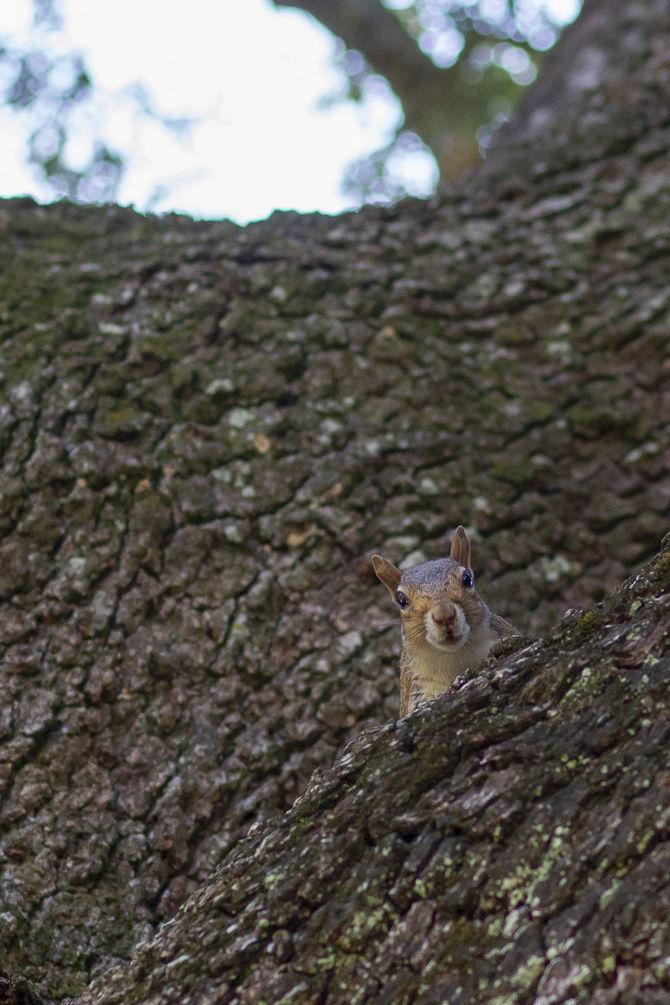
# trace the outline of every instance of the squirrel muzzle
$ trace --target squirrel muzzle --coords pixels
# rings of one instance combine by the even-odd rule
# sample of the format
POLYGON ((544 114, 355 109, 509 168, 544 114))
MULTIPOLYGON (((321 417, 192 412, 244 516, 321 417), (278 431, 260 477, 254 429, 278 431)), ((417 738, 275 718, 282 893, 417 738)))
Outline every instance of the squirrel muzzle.
POLYGON ((445 598, 439 598, 424 616, 424 621, 426 640, 429 644, 436 648, 448 651, 460 648, 465 642, 471 630, 462 607, 445 598))

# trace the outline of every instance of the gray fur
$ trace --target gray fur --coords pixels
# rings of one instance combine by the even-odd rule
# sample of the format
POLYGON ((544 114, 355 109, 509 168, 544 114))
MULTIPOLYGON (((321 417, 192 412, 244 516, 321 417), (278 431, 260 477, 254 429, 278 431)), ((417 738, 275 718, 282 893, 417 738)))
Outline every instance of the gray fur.
POLYGON ((457 562, 449 558, 445 558, 427 562, 403 571, 401 583, 421 590, 425 592, 431 592, 438 590, 444 586, 449 575, 460 568, 457 562))

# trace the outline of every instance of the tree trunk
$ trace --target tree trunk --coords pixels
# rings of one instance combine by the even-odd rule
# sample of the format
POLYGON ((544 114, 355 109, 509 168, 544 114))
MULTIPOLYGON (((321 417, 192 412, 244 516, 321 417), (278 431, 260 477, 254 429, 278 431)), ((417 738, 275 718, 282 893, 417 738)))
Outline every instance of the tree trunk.
MULTIPOLYGON (((667 3, 611 8, 607 31, 619 18, 634 76, 619 104, 588 93, 556 114, 548 132, 506 140, 469 184, 434 199, 334 218, 285 214, 249 227, 140 216, 119 208, 38 207, 26 199, 0 203, 0 320, 4 402, 0 410, 0 629, 4 698, 0 711, 0 965, 35 982, 46 999, 78 994, 108 963, 123 962, 193 892, 189 918, 215 889, 203 885, 252 826, 288 808, 316 768, 365 727, 392 721, 397 704, 398 635, 393 612, 366 559, 372 549, 398 560, 443 555, 449 532, 461 521, 473 532, 475 572, 487 601, 527 633, 546 631, 567 606, 592 604, 655 550, 667 526, 670 477, 668 458, 669 81, 657 43, 667 23, 667 3)), ((601 942, 603 972, 613 984, 639 971, 653 988, 662 955, 634 940, 656 908, 645 899, 663 851, 643 791, 634 798, 625 785, 651 778, 660 815, 666 804, 653 731, 664 718, 655 659, 666 635, 655 626, 641 677, 600 661, 609 630, 595 614, 580 667, 573 662, 569 624, 542 651, 557 672, 531 679, 536 650, 498 685, 491 675, 407 724, 364 736, 353 763, 354 788, 339 792, 347 761, 303 802, 308 837, 317 808, 349 794, 357 809, 350 850, 373 868, 367 915, 353 886, 337 888, 332 914, 346 936, 323 974, 356 971, 411 907, 411 920, 396 931, 399 989, 408 971, 419 997, 468 972, 462 999, 499 959, 501 980, 517 971, 500 948, 519 930, 519 960, 540 958, 518 977, 524 995, 549 972, 549 948, 568 944, 603 898, 619 905, 616 883, 641 882, 627 956, 601 942), (391 904, 396 865, 428 877, 440 834, 440 859, 465 864, 465 876, 442 908, 443 887, 391 904), (474 717, 464 765, 482 755, 471 808, 492 830, 470 831, 458 729, 474 717), (564 870, 567 917, 558 903, 536 918, 526 894, 544 876, 560 900, 559 867, 564 870), (434 774, 395 774, 405 731, 434 774), (611 821, 574 866, 560 856, 566 826, 569 848, 583 848, 577 830, 611 821), (496 882, 497 841, 520 860, 532 872, 496 882), (651 757, 619 728, 641 710, 651 757), (590 731, 566 748, 566 775, 559 774, 554 754, 580 722, 590 731), (580 719, 583 668, 601 666, 580 719), (610 719, 621 766, 600 759, 610 719), (449 919, 449 954, 425 971, 449 919), (485 935, 480 923, 500 910, 506 928, 485 935), (525 765, 541 793, 526 805, 525 765), (496 686, 517 712, 489 706, 496 686), (382 806, 387 816, 370 815, 368 840, 361 808, 382 806), (397 824, 416 793, 417 821, 397 824), (509 821, 499 809, 498 781, 508 795, 509 821), (377 856, 389 846, 388 887, 377 856)), ((287 936, 260 923, 254 938, 275 939, 272 957, 249 941, 249 967, 237 955, 250 938, 252 885, 226 888, 222 909, 242 914, 239 946, 199 945, 199 971, 235 988, 276 979, 274 960, 300 952, 300 917, 322 935, 328 958, 327 901, 313 922, 317 895, 305 878, 305 895, 285 900, 287 936)), ((301 878, 298 810, 269 832, 276 862, 301 878), (278 848, 281 834, 295 843, 294 858, 278 848)), ((355 882, 335 843, 319 868, 355 882)), ((333 1002, 344 992, 308 972, 305 982, 333 1002)), ((267 896, 286 888, 267 864, 267 896)), ((641 633, 660 605, 636 613, 641 633)), ((578 25, 569 38, 576 59, 581 51, 578 25)), ((304 933, 306 960, 316 943, 304 933)))
POLYGON ((277 1002, 338 1004, 344 1002, 491 1003, 513 1005, 587 1002, 591 1005, 667 1002, 670 995, 670 692, 670 535, 665 550, 647 569, 596 610, 568 617, 545 642, 526 645, 509 659, 463 677, 451 693, 397 723, 363 734, 326 774, 318 775, 286 816, 256 831, 151 943, 138 949, 130 966, 105 976, 81 999, 81 1005, 157 1005, 277 1002))

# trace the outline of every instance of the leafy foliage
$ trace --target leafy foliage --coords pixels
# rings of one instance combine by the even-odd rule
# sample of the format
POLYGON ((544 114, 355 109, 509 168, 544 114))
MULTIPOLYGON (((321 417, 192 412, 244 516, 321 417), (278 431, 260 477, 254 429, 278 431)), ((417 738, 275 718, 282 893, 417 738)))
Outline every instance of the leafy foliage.
MULTIPOLYGON (((375 71, 363 44, 359 53, 340 41, 335 56, 342 73, 342 87, 323 101, 362 100, 374 89, 389 86, 399 94, 404 114, 388 144, 351 165, 343 180, 343 188, 362 200, 387 202, 407 194, 427 195, 438 179, 458 176, 484 153, 497 126, 508 117, 525 86, 534 80, 543 52, 555 42, 561 28, 548 0, 368 0, 360 6, 397 20, 417 48, 417 54, 432 73, 432 92, 420 78, 416 86, 419 115, 409 109, 411 98, 394 84, 392 69, 384 70, 388 83, 375 71)), ((63 24, 57 0, 33 0, 33 30, 29 45, 0 38, 0 100, 28 122, 27 158, 54 194, 86 203, 115 200, 124 169, 124 157, 101 125, 104 102, 129 101, 141 123, 153 120, 179 135, 193 123, 157 112, 145 87, 138 83, 118 94, 106 95, 94 80, 81 52, 60 50, 52 41, 63 24)), ((309 2, 296 4, 309 11, 309 2)))
POLYGON ((98 125, 100 104, 106 100, 116 101, 120 97, 131 102, 141 117, 158 121, 176 133, 188 129, 191 121, 162 116, 155 109, 145 88, 140 83, 125 89, 122 95, 105 95, 93 79, 82 54, 78 52, 61 52, 52 42, 53 35, 63 26, 62 18, 55 0, 33 0, 33 28, 35 44, 27 46, 5 40, 0 45, 0 81, 4 82, 0 100, 29 122, 27 159, 55 195, 86 203, 115 201, 124 168, 123 156, 111 141, 103 135, 98 125))
MULTIPOLYGON (((562 21, 543 0, 382 0, 385 7, 393 11, 422 52, 449 78, 450 101, 444 104, 434 122, 432 139, 424 133, 421 139, 402 122, 388 145, 351 165, 344 179, 344 189, 371 201, 387 201, 409 193, 402 181, 402 161, 421 150, 426 157, 435 156, 434 176, 456 177, 485 154, 494 133, 509 117, 525 88, 535 80, 545 51, 555 44, 564 22, 576 17, 580 3, 562 21)), ((337 59, 347 83, 340 96, 352 100, 363 100, 375 73, 359 53, 352 53, 341 45, 337 59)), ((435 181, 428 181, 424 192, 414 191, 409 194, 429 194, 435 181)))

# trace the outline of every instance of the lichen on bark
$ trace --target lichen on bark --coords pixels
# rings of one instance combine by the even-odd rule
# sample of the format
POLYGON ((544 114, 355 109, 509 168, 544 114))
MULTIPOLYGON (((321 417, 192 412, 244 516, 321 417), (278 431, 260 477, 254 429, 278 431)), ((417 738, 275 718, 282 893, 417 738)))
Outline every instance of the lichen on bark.
POLYGON ((347 1002, 552 1003, 661 1002, 670 992, 670 843, 669 679, 670 669, 670 534, 662 554, 595 610, 571 613, 543 640, 459 678, 452 691, 397 723, 363 733, 328 772, 319 774, 284 817, 257 828, 149 944, 139 947, 130 965, 106 975, 83 996, 80 1005, 123 1005, 220 1002, 347 1002))

